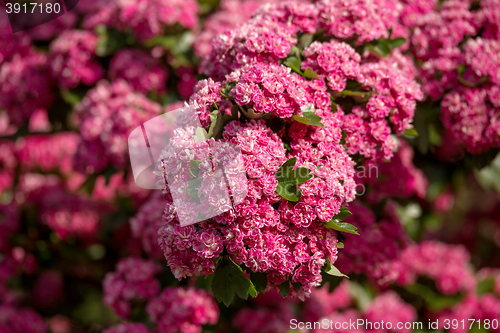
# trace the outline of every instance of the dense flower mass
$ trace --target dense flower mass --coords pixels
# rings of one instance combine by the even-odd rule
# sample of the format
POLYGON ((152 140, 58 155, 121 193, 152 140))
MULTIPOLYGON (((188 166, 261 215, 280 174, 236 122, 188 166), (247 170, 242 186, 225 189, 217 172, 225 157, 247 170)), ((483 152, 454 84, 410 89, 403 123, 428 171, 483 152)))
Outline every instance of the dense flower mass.
POLYGON ((135 216, 130 221, 131 230, 134 236, 140 239, 144 251, 154 258, 162 258, 163 254, 158 244, 158 231, 161 227, 163 223, 162 218, 165 208, 165 201, 160 192, 157 192, 145 203, 141 207, 135 216))
POLYGON ((442 114, 441 116, 443 124, 451 133, 460 142, 472 153, 481 153, 486 151, 491 148, 500 146, 500 86, 496 86, 485 89, 479 88, 467 88, 465 87, 449 93, 443 98, 442 105, 442 114))
POLYGON ((11 61, 7 62, 0 67, 0 108, 6 110, 11 122, 19 125, 25 122, 37 109, 46 109, 52 106, 55 99, 55 95, 53 89, 53 81, 50 74, 48 58, 44 53, 30 52, 28 55, 16 54, 11 61))
POLYGON ((27 202, 36 207, 37 213, 41 221, 47 224, 61 239, 65 239, 70 235, 78 235, 84 237, 94 237, 99 227, 100 215, 106 211, 105 207, 101 204, 91 199, 69 193, 60 183, 54 182, 50 179, 36 179, 26 180, 26 187, 33 186, 25 191, 28 193, 27 202))
POLYGON ((137 258, 130 257, 122 260, 116 265, 116 272, 108 273, 103 282, 104 295, 103 302, 114 310, 120 317, 128 317, 131 313, 131 306, 130 302, 133 300, 147 300, 155 296, 160 289, 159 282, 155 279, 155 275, 161 271, 161 267, 157 263, 137 258))
MULTIPOLYGON (((358 44, 377 38, 389 38, 392 21, 395 35, 399 31, 394 19, 389 22, 380 9, 368 8, 366 15, 353 15, 352 20, 359 24, 358 30, 346 31, 333 22, 331 9, 340 3, 321 2, 317 4, 291 3, 262 6, 242 27, 221 33, 214 41, 212 51, 202 67, 209 78, 199 82, 189 102, 197 111, 202 126, 207 128, 217 113, 222 117, 232 117, 222 131, 221 141, 237 145, 241 151, 247 177, 247 194, 245 200, 231 207, 227 197, 222 196, 210 198, 213 194, 204 190, 211 176, 203 167, 209 151, 222 143, 212 138, 202 143, 186 139, 195 135, 195 127, 187 128, 182 140, 176 141, 164 150, 157 166, 160 183, 173 198, 164 217, 166 223, 160 232, 160 243, 170 266, 177 278, 212 273, 216 266, 211 258, 216 258, 225 250, 237 265, 244 264, 250 271, 267 273, 269 287, 277 287, 288 280, 298 286, 290 292, 303 297, 319 284, 321 268, 328 262, 334 262, 337 255, 337 233, 325 226, 346 204, 354 199, 354 163, 349 155, 361 154, 370 165, 391 158, 397 145, 390 133, 399 135, 411 127, 416 101, 422 97, 408 61, 402 60, 395 66, 378 58, 359 53, 349 42, 340 40, 303 42, 295 37, 301 34, 311 34, 324 27, 328 33, 344 40, 361 33, 358 44), (279 168, 291 158, 297 167, 308 172, 307 179, 295 186, 301 195, 293 200, 281 191, 279 168), (209 218, 218 214, 207 214, 205 200, 218 205, 220 216, 194 227, 178 228, 177 214, 181 223, 185 219, 195 223, 200 215, 209 218), (195 193, 199 198, 201 206, 192 201, 192 160, 201 161, 199 177, 204 178, 195 193), (380 23, 380 31, 361 29, 368 22, 380 23), (185 147, 190 147, 189 154, 184 153, 185 147)), ((212 154, 212 169, 217 170, 216 154, 212 154)))
POLYGON ((402 253, 399 258, 389 264, 392 277, 398 283, 404 285, 408 285, 416 281, 418 276, 424 276, 436 281, 436 288, 443 294, 449 295, 461 292, 470 292, 475 286, 475 279, 472 271, 468 265, 469 255, 467 251, 461 246, 454 246, 448 245, 434 241, 427 241, 409 247, 402 253))
POLYGON ((200 290, 190 287, 185 288, 181 287, 176 288, 170 287, 163 290, 159 296, 148 302, 147 311, 151 318, 151 320, 157 324, 156 328, 154 332, 160 333, 192 333, 201 332, 201 326, 207 324, 215 324, 219 316, 219 310, 212 296, 206 290, 200 290))
MULTIPOLYGON (((352 164, 346 153, 332 145, 328 146, 319 144, 320 149, 309 148, 309 151, 298 151, 295 155, 300 165, 309 166, 314 175, 312 181, 299 187, 303 195, 300 202, 294 207, 275 193, 277 182, 274 174, 286 160, 286 151, 277 134, 271 131, 262 120, 253 120, 247 124, 239 125, 236 121, 227 125, 224 137, 227 141, 238 145, 241 149, 248 180, 248 194, 244 201, 211 222, 204 222, 199 232, 192 226, 184 227, 176 226, 177 222, 175 211, 182 214, 190 209, 172 205, 164 217, 166 224, 160 231, 161 235, 160 243, 170 266, 177 277, 197 275, 200 271, 205 274, 212 273, 215 268, 214 263, 210 258, 218 256, 225 248, 237 264, 244 264, 254 272, 264 272, 268 274, 268 281, 276 286, 291 278, 293 283, 299 283, 303 286, 302 293, 310 293, 310 288, 320 283, 320 270, 328 258, 334 262, 336 255, 336 239, 333 231, 322 226, 322 221, 326 221, 338 212, 343 201, 351 199, 354 193, 352 188, 347 190, 339 184, 339 179, 344 180, 344 185, 354 186, 352 164), (337 197, 333 200, 330 193, 336 193, 337 197), (319 160, 325 163, 318 168, 319 160)), ((308 129, 304 128, 303 133, 312 137, 321 133, 325 140, 330 133, 323 129, 313 130, 308 135, 308 129)))
POLYGON ((209 16, 203 24, 203 29, 199 35, 197 35, 193 46, 196 54, 201 58, 207 57, 210 53, 212 49, 212 40, 219 34, 237 27, 239 26, 249 19, 254 12, 261 6, 268 3, 275 3, 282 2, 282 0, 222 0, 218 11, 209 16))
POLYGON ((233 326, 243 333, 262 333, 285 332, 290 328, 290 322, 294 317, 293 307, 295 302, 292 300, 283 299, 277 292, 273 291, 259 295, 254 301, 254 307, 244 307, 236 314, 233 320, 233 326))
POLYGON ((147 53, 140 50, 132 49, 126 49, 118 52, 113 58, 110 64, 110 70, 109 74, 111 80, 122 79, 126 81, 132 86, 134 90, 141 92, 146 94, 151 91, 158 93, 165 91, 165 87, 168 76, 167 69, 163 66, 159 60, 154 58, 147 53))
POLYGON ((78 7, 78 10, 84 14, 83 26, 87 29, 91 29, 101 24, 123 30, 130 28, 138 39, 145 40, 162 35, 164 30, 177 24, 187 29, 194 29, 198 23, 198 18, 197 14, 199 7, 197 2, 193 0, 158 0, 124 1, 114 0, 109 2, 105 2, 100 0, 93 0, 85 3, 78 7))
POLYGON ((126 166, 127 161, 127 137, 134 128, 162 112, 162 106, 148 99, 143 95, 134 91, 132 87, 125 81, 120 79, 111 83, 107 81, 101 81, 92 89, 75 109, 76 120, 81 129, 82 139, 75 157, 75 168, 83 172, 101 171, 110 164, 118 168, 126 166))
POLYGON ((50 57, 52 57, 51 64, 52 75, 57 79, 60 86, 66 89, 75 88, 80 83, 87 85, 94 85, 103 75, 103 71, 100 65, 95 58, 95 51, 98 40, 97 34, 80 30, 68 30, 61 34, 51 45, 51 50, 50 57))
POLYGON ((354 225, 358 228, 358 232, 362 237, 355 235, 345 235, 344 248, 340 253, 337 265, 339 269, 347 274, 351 272, 359 274, 363 273, 371 277, 378 279, 385 272, 381 272, 381 267, 383 267, 398 257, 407 245, 409 241, 396 214, 394 205, 390 203, 385 207, 386 212, 383 217, 377 220, 373 212, 358 202, 355 202, 348 206, 353 215, 345 220, 345 221, 354 225), (381 247, 375 254, 372 250, 376 247, 381 247))
POLYGON ((495 20, 498 16, 498 1, 479 1, 476 8, 468 1, 447 0, 440 5, 433 1, 406 4, 400 20, 409 28, 412 54, 420 64, 419 69, 423 92, 433 100, 441 100, 442 120, 446 133, 473 154, 480 154, 500 145, 497 122, 498 114, 498 91, 500 83, 499 74, 499 47, 498 24, 495 20))
POLYGON ((414 150, 404 141, 400 140, 398 149, 391 161, 374 166, 362 167, 356 174, 358 184, 371 185, 366 194, 366 199, 370 202, 379 202, 388 197, 404 198, 415 195, 421 198, 425 198, 428 182, 423 172, 414 166, 412 161, 414 156, 414 150))
POLYGON ((65 174, 69 174, 73 171, 72 166, 72 159, 77 149, 80 137, 75 133, 71 132, 62 132, 52 135, 33 135, 27 136, 17 142, 16 147, 16 154, 19 162, 22 166, 23 170, 27 171, 31 171, 38 168, 45 172, 57 170, 65 174))

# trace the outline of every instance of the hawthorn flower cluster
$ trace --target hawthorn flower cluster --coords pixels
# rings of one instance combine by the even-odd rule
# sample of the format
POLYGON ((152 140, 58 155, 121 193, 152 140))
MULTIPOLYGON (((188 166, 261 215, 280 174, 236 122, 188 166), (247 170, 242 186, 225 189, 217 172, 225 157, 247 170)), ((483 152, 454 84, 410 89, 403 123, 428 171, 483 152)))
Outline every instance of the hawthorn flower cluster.
POLYGON ((357 201, 348 206, 353 215, 344 220, 358 227, 357 231, 362 237, 355 235, 344 235, 344 249, 340 251, 337 265, 339 269, 347 274, 352 273, 360 274, 362 273, 374 279, 379 279, 385 272, 382 267, 396 259, 404 250, 409 242, 408 238, 395 211, 394 203, 388 203, 385 208, 384 216, 378 220, 372 211, 357 201), (375 253, 373 253, 373 248, 378 246, 382 247, 375 253))
POLYGON ((36 110, 49 108, 55 100, 55 95, 53 90, 54 80, 51 78, 48 58, 46 54, 31 50, 24 55, 19 53, 14 55, 10 61, 3 64, 0 69, 0 108, 5 109, 12 123, 19 125, 26 121, 36 110))
MULTIPOLYGON (((392 157, 396 144, 391 134, 400 135, 411 127, 416 102, 422 95, 405 60, 399 61, 400 67, 356 50, 357 46, 377 38, 391 38, 390 26, 393 21, 395 37, 401 29, 395 18, 390 19, 377 5, 366 2, 366 15, 355 14, 355 7, 344 8, 340 2, 324 2, 313 4, 301 3, 269 4, 261 7, 246 24, 218 35, 213 42, 213 50, 201 67, 209 78, 199 82, 188 104, 196 109, 202 128, 214 125, 213 115, 219 118, 230 117, 219 138, 194 143, 195 126, 178 132, 178 137, 164 149, 157 165, 157 178, 165 193, 173 195, 166 208, 159 241, 169 265, 177 278, 214 273, 220 255, 226 254, 238 265, 244 265, 249 272, 266 274, 269 289, 288 284, 292 296, 306 297, 320 283, 322 266, 335 262, 337 255, 337 233, 324 225, 355 197, 354 162, 350 156, 362 155, 367 163, 373 164, 392 157), (217 169, 216 147, 225 143, 235 144, 241 151, 247 186, 245 199, 232 206, 228 197, 215 195, 224 191, 210 180, 217 169), (294 200, 279 191, 280 167, 290 160, 295 161, 296 170, 308 170, 308 179, 296 186, 301 195, 294 200), (201 161, 198 177, 203 179, 193 194, 199 197, 201 206, 192 201, 193 161, 201 161), (350 10, 354 23, 349 31, 331 17, 350 10), (326 28, 325 36, 337 38, 326 41, 300 39, 296 36, 312 34, 326 28), (198 212, 207 217, 218 215, 196 226, 179 227, 179 220, 200 221, 198 212), (348 39, 359 33, 360 39, 353 43, 348 39), (205 162, 210 150, 211 165, 205 162), (379 30, 364 27, 377 25, 379 30)), ((405 58, 401 53, 394 57, 405 58)))
POLYGON ((500 41, 498 33, 498 1, 479 1, 476 7, 468 1, 446 0, 441 6, 435 1, 411 3, 406 4, 401 17, 402 22, 410 31, 411 50, 417 62, 421 62, 419 68, 423 91, 431 100, 441 100, 441 120, 448 135, 471 154, 480 154, 500 145, 500 129, 498 122, 500 111, 498 103, 498 94, 500 81, 498 74, 500 67, 499 49, 500 41))
POLYGON ((453 246, 434 241, 428 241, 410 246, 403 251, 398 259, 386 265, 387 270, 386 277, 402 285, 408 285, 416 281, 419 276, 425 276, 435 281, 437 290, 446 295, 450 295, 461 292, 464 293, 470 292, 476 285, 475 277, 469 264, 470 256, 466 249, 461 246, 453 246))
POLYGON ((134 90, 126 81, 119 79, 110 83, 104 80, 99 82, 84 98, 75 108, 75 118, 80 127, 82 140, 76 153, 74 164, 75 169, 84 173, 103 170, 109 165, 121 168, 127 164, 127 142, 128 136, 133 129, 148 120, 162 113, 162 107, 134 90))
POLYGON ((51 65, 52 74, 57 80, 59 86, 65 89, 75 88, 80 83, 87 85, 92 85, 102 78, 103 74, 103 70, 96 59, 95 52, 98 40, 98 36, 92 32, 81 30, 66 30, 51 43, 50 57, 52 58, 51 65))
POLYGON ((146 94, 151 91, 157 92, 165 92, 165 88, 168 77, 168 72, 158 59, 156 59, 146 52, 141 50, 133 49, 125 49, 116 53, 110 64, 109 75, 111 80, 124 79, 136 91, 146 94))
POLYGON ((152 321, 157 324, 154 332, 174 333, 179 332, 183 333, 200 332, 202 325, 209 324, 215 324, 219 318, 219 310, 211 294, 204 290, 198 289, 191 287, 170 287, 164 289, 158 296, 149 301, 147 307, 147 311, 152 321))
POLYGON ((198 24, 198 14, 199 6, 197 2, 193 0, 145 0, 141 1, 119 0, 114 0, 110 2, 105 2, 98 0, 93 0, 78 6, 77 10, 84 15, 83 24, 84 29, 93 29, 99 25, 103 25, 116 28, 120 30, 131 29, 138 39, 143 41, 155 37, 161 36, 167 27, 172 27, 177 24, 187 29, 194 29, 198 24))
POLYGON ((130 302, 135 299, 142 300, 147 300, 153 297, 160 291, 160 283, 155 279, 155 275, 161 271, 161 267, 155 262, 132 257, 121 260, 116 267, 116 272, 108 273, 103 282, 104 295, 103 302, 114 309, 117 314, 122 317, 128 317, 131 313, 131 307, 130 302))

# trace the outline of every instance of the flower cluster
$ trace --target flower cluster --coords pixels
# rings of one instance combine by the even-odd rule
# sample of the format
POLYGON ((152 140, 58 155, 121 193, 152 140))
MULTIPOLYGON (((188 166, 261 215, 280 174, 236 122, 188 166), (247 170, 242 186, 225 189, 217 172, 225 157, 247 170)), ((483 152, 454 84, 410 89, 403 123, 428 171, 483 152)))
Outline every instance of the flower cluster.
POLYGON ((26 308, 17 308, 13 306, 0 304, 0 333, 23 333, 27 332, 32 333, 47 333, 47 327, 44 321, 37 313, 30 309, 26 308))
POLYGON ((410 32, 411 50, 419 65, 419 74, 423 90, 427 96, 434 100, 441 100, 442 115, 441 119, 447 136, 473 154, 480 154, 500 145, 500 134, 498 126, 498 91, 500 84, 499 70, 500 62, 499 58, 500 40, 497 32, 499 24, 494 20, 498 17, 497 1, 481 1, 474 5, 468 1, 446 0, 441 6, 434 2, 420 1, 416 4, 408 2, 401 15, 401 20, 410 32))
MULTIPOLYGON (((22 32, 14 34, 10 33, 10 28, 9 21, 7 15, 2 15, 0 18, 0 65, 11 60, 14 56, 14 55, 18 54, 22 56, 26 56, 32 52, 31 41, 29 37, 26 33, 22 32)), ((4 8, 2 3, 2 5, 2 11, 4 8)))
POLYGON ((123 259, 117 264, 115 272, 108 273, 103 281, 104 296, 103 301, 106 305, 112 307, 117 314, 122 317, 128 317, 131 313, 131 306, 130 302, 133 300, 147 300, 152 298, 159 292, 160 288, 159 282, 155 279, 155 275, 161 271, 161 267, 154 262, 132 257, 123 259))
POLYGON ((134 91, 132 87, 123 80, 117 80, 111 83, 107 81, 100 81, 75 108, 76 119, 81 129, 82 141, 79 146, 74 161, 76 169, 83 172, 101 171, 110 164, 118 168, 126 166, 127 161, 127 142, 128 136, 133 129, 148 120, 162 113, 162 106, 148 99, 143 95, 134 91))
POLYGON ((418 276, 425 276, 435 281, 437 290, 446 295, 450 295, 461 292, 467 293, 474 289, 476 285, 475 277, 469 264, 469 260, 470 256, 466 249, 461 246, 448 245, 435 241, 427 241, 410 246, 404 250, 398 258, 388 265, 391 272, 387 277, 402 285, 408 285, 416 281, 418 276))
POLYGON ((88 199, 78 195, 69 193, 60 183, 50 184, 50 178, 47 182, 36 185, 28 191, 28 202, 36 207, 39 218, 53 230, 61 239, 65 239, 69 234, 78 235, 84 237, 94 237, 99 227, 100 215, 106 211, 104 206, 91 199, 88 199))
POLYGON ((354 39, 357 45, 377 39, 382 38, 388 38, 392 30, 392 37, 406 37, 407 33, 403 26, 398 21, 402 5, 397 1, 391 0, 371 1, 365 0, 349 1, 349 2, 338 0, 323 0, 318 3, 319 14, 318 12, 319 29, 326 29, 327 34, 343 39, 354 39))
MULTIPOLYGON (((50 21, 27 30, 26 32, 33 41, 47 41, 52 39, 56 37, 62 31, 68 31, 72 29, 77 25, 78 19, 78 15, 73 11, 68 11, 63 15, 58 17, 50 21)), ((27 18, 29 19, 29 15, 27 18)))
MULTIPOLYGON (((214 39, 212 52, 201 68, 209 78, 199 82, 188 104, 196 109, 202 128, 214 123, 213 117, 231 117, 217 138, 194 143, 195 126, 178 132, 179 139, 165 148, 157 166, 159 184, 173 196, 164 217, 166 223, 160 231, 160 242, 168 263, 177 278, 212 273, 215 269, 215 259, 225 250, 237 265, 244 264, 249 271, 267 273, 269 288, 277 288, 280 284, 294 283, 290 295, 306 296, 321 280, 321 268, 329 261, 333 263, 337 255, 337 233, 324 225, 355 197, 354 164, 349 155, 362 154, 370 164, 391 158, 396 145, 390 132, 400 135, 411 126, 416 100, 422 97, 409 61, 401 54, 394 55, 395 63, 359 53, 346 40, 313 41, 306 45, 295 37, 301 34, 312 34, 323 27, 339 39, 348 39, 362 30, 346 32, 333 24, 331 16, 325 22, 326 10, 342 4, 323 2, 315 4, 291 3, 262 6, 247 23, 236 29, 224 32, 214 39), (244 200, 231 206, 228 197, 213 194, 223 192, 210 178, 218 172, 216 148, 225 143, 234 144, 240 149, 247 178, 247 194, 244 200), (280 167, 288 160, 295 160, 295 167, 308 171, 308 178, 295 186, 301 195, 293 201, 279 193, 280 167), (199 161, 201 185, 194 190, 192 162, 199 161), (207 221, 196 227, 178 227, 177 221, 200 222, 200 213, 207 221), (219 210, 210 210, 204 201, 215 202, 219 210), (190 201, 193 195, 199 200, 198 205, 190 201), (212 159, 210 166, 206 160, 208 154, 212 159)), ((380 8, 367 4, 371 9, 364 15, 351 17, 360 27, 379 24, 385 31, 372 35, 371 29, 366 30, 358 44, 377 38, 389 38, 391 25, 380 8)))
MULTIPOLYGON (((241 150, 247 177, 248 194, 243 202, 234 205, 234 209, 216 217, 214 221, 203 222, 198 232, 194 226, 180 227, 175 214, 193 214, 193 208, 183 201, 167 207, 164 218, 166 223, 160 231, 161 236, 160 243, 174 275, 179 278, 192 275, 212 273, 216 267, 211 259, 219 255, 225 248, 237 264, 244 264, 253 271, 267 273, 269 284, 277 286, 290 278, 292 282, 302 284, 301 293, 309 293, 311 287, 318 285, 320 278, 320 270, 327 258, 334 261, 336 256, 336 239, 333 231, 322 226, 322 221, 326 221, 339 211, 342 202, 353 199, 352 163, 340 146, 322 144, 335 140, 332 132, 335 122, 324 122, 327 130, 302 128, 303 137, 296 138, 298 143, 291 142, 299 165, 309 166, 314 175, 314 180, 299 186, 302 193, 301 201, 295 207, 275 193, 277 182, 275 174, 286 159, 286 151, 278 135, 265 125, 264 120, 252 121, 246 124, 235 122, 228 124, 223 134, 225 141, 237 145, 241 150), (299 149, 300 140, 305 136, 313 138, 320 137, 327 142, 318 143, 319 148, 299 149), (339 179, 344 180, 352 188, 340 186, 339 179), (332 198, 332 192, 337 196, 332 198), (320 160, 323 164, 318 167, 320 160)), ((194 153, 192 159, 196 159, 196 152, 209 145, 205 141, 192 146, 194 153)), ((168 147, 159 159, 174 160, 166 156, 171 151, 168 147)), ((167 171, 172 167, 164 167, 165 177, 174 177, 167 171)), ((183 172, 189 178, 186 167, 183 172)), ((173 182, 169 181, 170 189, 173 182)))
POLYGON ((50 74, 49 63, 47 56, 43 53, 30 52, 28 55, 16 54, 11 61, 4 63, 0 68, 0 108, 5 109, 12 123, 20 125, 32 115, 37 109, 46 109, 52 106, 55 99, 55 95, 53 89, 53 81, 50 74))
POLYGON ((207 324, 214 324, 218 321, 219 315, 219 310, 217 305, 213 298, 207 291, 190 287, 170 287, 164 289, 159 296, 150 300, 147 306, 147 311, 151 319, 157 325, 154 332, 161 333, 192 333, 201 332, 201 326, 207 324))
POLYGON ((115 27, 121 30, 130 29, 138 39, 143 41, 157 36, 161 36, 166 28, 175 26, 176 24, 188 29, 194 29, 198 23, 198 18, 197 14, 199 9, 198 3, 193 0, 145 0, 139 1, 121 0, 114 0, 110 2, 105 2, 98 0, 87 1, 84 5, 78 7, 78 9, 84 16, 83 26, 87 29, 91 29, 101 24, 111 27, 115 27))
POLYGON ((146 253, 153 258, 162 258, 163 254, 158 244, 158 230, 163 226, 162 218, 165 208, 165 201, 160 192, 156 192, 146 203, 142 205, 137 213, 130 221, 131 230, 133 235, 141 240, 142 247, 146 253))
POLYGON ((58 38, 53 41, 50 48, 51 66, 52 74, 57 81, 59 86, 65 89, 69 89, 77 87, 81 83, 88 85, 92 85, 102 78, 103 74, 103 70, 95 58, 95 52, 98 40, 97 35, 91 32, 80 30, 66 30, 58 38))
MULTIPOLYGON (((398 323, 410 323, 415 321, 417 317, 416 310, 411 305, 404 302, 402 300, 395 291, 388 291, 377 296, 370 304, 365 311, 364 315, 367 321, 372 322, 383 322, 392 324, 393 329, 397 327, 398 323)), ((397 328, 397 331, 403 333, 409 333, 413 331, 412 328, 397 328)), ((376 332, 376 329, 369 329, 368 331, 376 332)))
POLYGON ((461 88, 447 94, 442 101, 442 112, 441 117, 443 124, 450 134, 466 147, 469 152, 476 153, 481 153, 486 151, 491 148, 500 146, 500 86, 496 86, 489 88, 461 88))
POLYGON ((146 94, 151 91, 156 93, 165 92, 165 88, 168 75, 167 69, 162 65, 160 61, 144 51, 135 49, 125 49, 116 53, 110 63, 109 75, 111 80, 124 79, 136 91, 146 94))
POLYGON ((76 133, 70 132, 62 132, 52 135, 34 135, 26 136, 16 142, 16 156, 24 171, 31 171, 37 168, 45 172, 58 170, 64 174, 70 174, 72 171, 72 159, 77 149, 79 141, 79 137, 76 133))
POLYGON ((204 58, 208 56, 212 49, 212 40, 219 34, 237 27, 248 20, 255 11, 261 6, 268 3, 275 3, 282 2, 282 0, 222 0, 218 10, 207 18, 203 24, 203 29, 200 34, 197 35, 193 47, 197 56, 204 58))
POLYGON ((393 203, 389 203, 385 208, 386 211, 383 217, 378 221, 373 212, 362 204, 356 201, 348 206, 353 215, 344 220, 358 227, 357 232, 362 236, 352 235, 345 235, 344 248, 339 254, 337 267, 343 272, 347 274, 351 272, 359 274, 363 273, 376 279, 380 278, 382 274, 381 268, 388 264, 393 260, 398 258, 408 244, 409 240, 405 233, 400 221, 396 215, 393 203), (373 248, 380 247, 374 254, 373 248))
POLYGON ((30 308, 24 308, 19 305, 19 298, 14 291, 8 289, 7 285, 10 278, 14 276, 19 267, 18 262, 13 256, 9 255, 5 256, 3 254, 0 258, 0 333, 23 333, 27 332, 34 333, 47 333, 47 327, 42 317, 30 308))
POLYGON ((364 167, 356 173, 358 184, 372 184, 372 187, 367 194, 366 199, 370 202, 376 203, 388 197, 402 198, 411 196, 414 194, 420 198, 424 198, 426 194, 426 190, 428 182, 423 172, 413 165, 414 150, 408 144, 400 139, 399 147, 393 158, 388 162, 379 164, 375 167, 364 167))

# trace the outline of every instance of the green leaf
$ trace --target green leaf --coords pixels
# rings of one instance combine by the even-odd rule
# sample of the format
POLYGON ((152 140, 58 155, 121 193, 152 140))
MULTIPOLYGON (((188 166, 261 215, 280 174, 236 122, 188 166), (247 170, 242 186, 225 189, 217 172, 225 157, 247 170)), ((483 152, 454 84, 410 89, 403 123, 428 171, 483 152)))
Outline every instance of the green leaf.
POLYGON ((250 278, 255 287, 256 291, 259 292, 263 292, 267 287, 267 274, 265 273, 259 272, 255 272, 251 271, 250 274, 250 278))
POLYGON ((296 157, 293 157, 285 162, 279 169, 275 174, 278 184, 276 190, 277 193, 287 200, 292 201, 298 201, 300 194, 300 190, 294 186, 303 183, 307 181, 312 178, 311 171, 307 168, 301 167, 293 169, 296 163, 296 157))
POLYGON ((344 232, 352 234, 359 235, 359 234, 360 233, 356 232, 357 228, 351 224, 342 222, 336 222, 335 220, 331 220, 325 224, 326 227, 342 232, 344 232))
POLYGON ((101 25, 95 28, 98 35, 98 40, 95 52, 100 57, 105 57, 114 54, 119 50, 135 42, 133 36, 129 35, 128 36, 121 32, 113 28, 109 29, 104 26, 105 25, 101 25))
POLYGON ((199 178, 195 178, 188 181, 188 186, 185 191, 186 191, 186 193, 197 199, 199 196, 198 190, 201 185, 202 181, 203 180, 199 178))
POLYGON ((208 135, 207 131, 203 128, 201 127, 197 127, 195 133, 194 140, 197 142, 202 142, 206 141, 207 138, 208 140, 208 135))
POLYGON ((405 44, 406 43, 406 39, 402 37, 399 37, 388 41, 388 45, 391 50, 401 46, 405 44))
POLYGON ((295 283, 293 282, 291 283, 293 288, 298 291, 301 287, 303 285, 299 282, 295 283))
POLYGON ((352 215, 352 213, 351 212, 346 209, 348 208, 343 207, 341 209, 340 207, 340 212, 331 219, 335 221, 336 222, 340 222, 347 218, 348 217, 352 215))
POLYGON ((371 96, 372 92, 370 91, 362 91, 364 90, 358 91, 354 91, 345 89, 340 93, 344 96, 349 96, 358 97, 358 96, 363 98, 364 97, 371 96))
POLYGON ((291 56, 293 57, 289 57, 285 60, 284 65, 290 68, 294 71, 302 75, 303 75, 303 72, 301 70, 301 62, 297 57, 291 56))
POLYGON ((266 114, 262 113, 258 113, 254 111, 256 110, 249 108, 251 109, 245 110, 243 107, 241 110, 242 112, 247 118, 252 119, 259 119, 261 118, 266 114))
POLYGON ((329 269, 325 271, 327 274, 334 276, 341 277, 345 277, 349 279, 350 278, 346 275, 340 272, 340 270, 333 265, 330 264, 330 265, 329 269))
POLYGON ((302 116, 295 115, 291 117, 296 121, 307 125, 323 127, 325 126, 319 121, 321 121, 321 117, 315 114, 315 110, 312 104, 308 104, 302 107, 301 106, 302 116))
POLYGON ((82 100, 85 95, 85 91, 84 93, 78 92, 75 90, 61 90, 61 96, 65 102, 74 107, 82 100))
POLYGON ((338 241, 337 246, 339 249, 343 249, 344 247, 344 243, 343 242, 339 242, 338 241))
POLYGON ((192 167, 192 168, 189 169, 190 174, 194 177, 199 177, 199 173, 200 171, 199 166, 201 163, 201 161, 195 160, 191 160, 190 163, 192 167))
POLYGON ((286 298, 288 296, 290 289, 290 283, 288 280, 280 284, 279 288, 280 290, 280 292, 283 298, 286 298))
POLYGON ((192 168, 199 168, 199 166, 202 162, 198 160, 191 160, 190 163, 192 168))
POLYGON ((221 95, 224 97, 229 98, 229 94, 231 90, 236 84, 236 82, 234 81, 232 82, 228 82, 225 87, 221 89, 221 95))
POLYGON ((238 296, 244 299, 247 299, 249 295, 253 297, 257 297, 257 292, 251 280, 244 276, 242 268, 235 263, 230 257, 226 256, 219 264, 216 269, 212 282, 211 287, 212 292, 219 302, 223 302, 226 306, 230 305, 234 297, 235 291, 238 296))
POLYGON ((464 298, 466 294, 444 295, 440 294, 434 291, 427 286, 417 283, 407 286, 405 289, 412 293, 418 295, 424 299, 426 303, 428 308, 432 311, 440 311, 446 308, 450 308, 461 302, 464 298))
POLYGON ((386 57, 390 52, 390 49, 386 42, 379 40, 379 42, 378 42, 374 45, 369 44, 368 46, 370 50, 378 56, 382 57, 386 57))
POLYGON ((494 288, 495 284, 495 280, 493 278, 489 278, 479 282, 477 285, 477 293, 478 295, 482 295, 486 293, 492 292, 494 288))
POLYGON ((306 48, 312 43, 313 39, 314 36, 311 34, 304 34, 299 37, 298 45, 300 49, 304 49, 306 48))
POLYGON ((80 190, 82 190, 89 194, 92 194, 95 186, 96 181, 99 175, 100 174, 94 173, 93 173, 83 182, 79 189, 80 190))
POLYGON ((223 116, 219 114, 219 110, 214 110, 214 111, 210 113, 211 123, 209 127, 209 132, 208 130, 207 137, 210 138, 219 138, 222 134, 222 132, 224 127, 224 123, 223 116))
POLYGON ((418 133, 415 128, 409 128, 411 129, 406 129, 404 133, 404 134, 408 136, 417 137, 418 135, 418 133))
POLYGON ((304 124, 313 126, 324 127, 324 125, 319 121, 321 121, 321 117, 314 114, 314 112, 303 112, 303 116, 299 116, 295 115, 292 118, 296 121, 304 124))
POLYGON ((304 71, 303 76, 310 79, 317 78, 319 77, 317 73, 310 67, 309 67, 304 71))

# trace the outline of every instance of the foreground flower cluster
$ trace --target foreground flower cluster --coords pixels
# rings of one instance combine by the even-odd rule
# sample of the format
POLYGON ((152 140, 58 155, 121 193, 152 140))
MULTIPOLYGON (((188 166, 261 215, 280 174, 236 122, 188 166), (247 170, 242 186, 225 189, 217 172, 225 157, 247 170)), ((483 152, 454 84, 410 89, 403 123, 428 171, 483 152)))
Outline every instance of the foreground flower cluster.
MULTIPOLYGON (((177 278, 214 273, 219 259, 224 252, 237 265, 244 265, 250 273, 266 273, 268 288, 289 288, 290 295, 307 296, 321 281, 321 269, 335 262, 337 255, 337 235, 327 224, 355 197, 354 166, 353 156, 359 154, 371 165, 392 157, 398 143, 390 134, 400 135, 410 128, 417 100, 423 98, 418 86, 405 67, 396 68, 368 53, 359 54, 354 47, 375 38, 390 37, 388 23, 375 5, 366 3, 371 11, 369 17, 359 19, 373 20, 382 27, 375 36, 372 31, 341 30, 331 22, 337 14, 334 3, 322 2, 316 4, 293 3, 269 5, 260 8, 248 22, 239 28, 223 33, 215 38, 213 50, 204 63, 203 72, 210 77, 199 82, 188 104, 197 110, 202 127, 212 127, 218 121, 229 118, 222 131, 211 135, 223 137, 218 141, 193 142, 196 127, 188 126, 164 150, 157 167, 165 194, 180 189, 186 191, 193 161, 199 161, 201 185, 195 192, 215 208, 225 213, 196 226, 180 227, 177 217, 182 220, 184 214, 196 214, 196 204, 188 204, 190 193, 167 204, 164 226, 160 230, 160 243, 168 263, 177 278), (244 201, 226 209, 221 198, 212 198, 208 177, 214 177, 204 165, 208 154, 212 155, 212 169, 217 161, 216 146, 218 142, 235 144, 242 152, 242 166, 246 170, 248 192, 244 201), (282 171, 289 169, 308 174, 293 176, 299 196, 282 189, 282 171), (332 41, 313 41, 315 32, 325 28, 324 37, 332 41), (354 44, 348 40, 355 33, 361 35, 354 44)), ((200 206, 202 214, 211 208, 200 206)))

